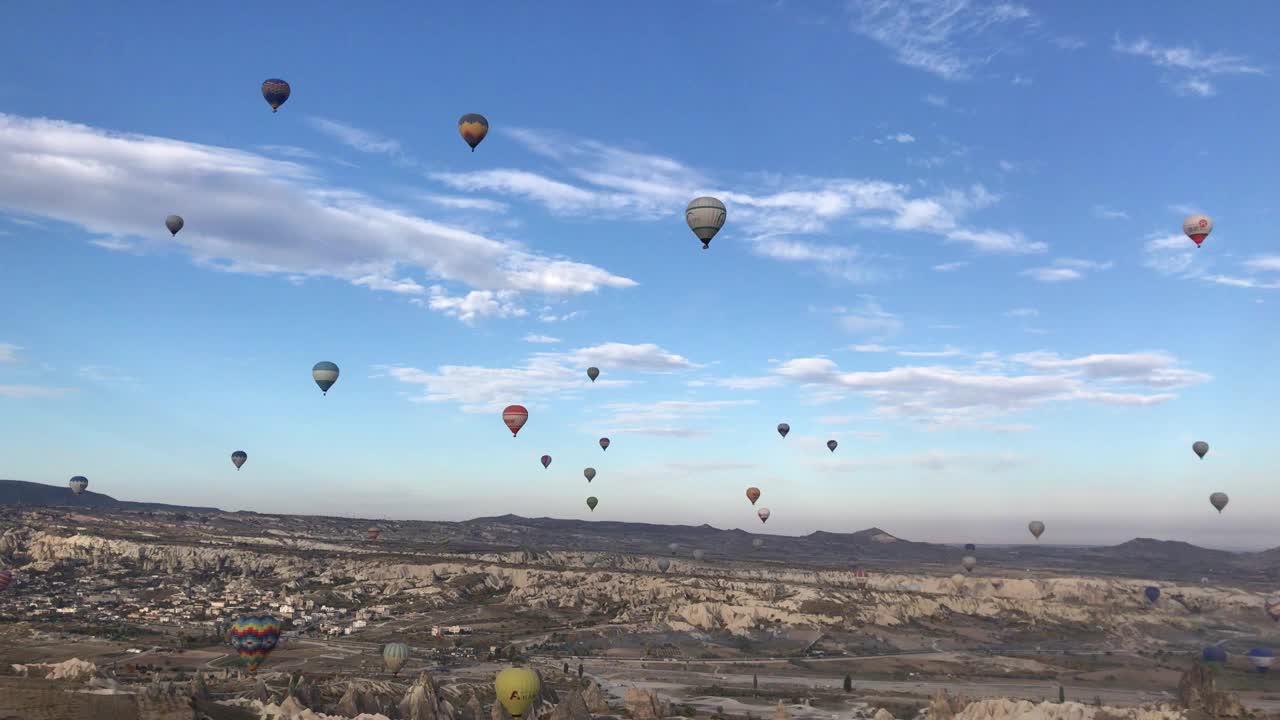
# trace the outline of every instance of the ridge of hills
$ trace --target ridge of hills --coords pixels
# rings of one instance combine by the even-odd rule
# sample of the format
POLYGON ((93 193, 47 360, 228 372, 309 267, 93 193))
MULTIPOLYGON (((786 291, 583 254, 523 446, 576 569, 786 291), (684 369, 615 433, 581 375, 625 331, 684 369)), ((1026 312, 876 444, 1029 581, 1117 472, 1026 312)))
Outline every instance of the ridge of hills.
MULTIPOLYGON (((78 509, 190 515, 227 524, 271 525, 270 534, 322 534, 334 539, 362 535, 369 522, 381 528, 386 549, 410 550, 424 542, 447 543, 451 551, 539 550, 600 551, 636 554, 667 554, 669 543, 676 542, 683 552, 700 548, 710 557, 752 557, 762 561, 845 568, 856 564, 882 570, 906 564, 944 569, 958 566, 964 551, 954 545, 904 540, 875 526, 848 534, 818 530, 803 536, 787 536, 717 528, 705 523, 697 526, 618 521, 526 517, 510 514, 459 521, 389 520, 278 514, 120 500, 88 490, 77 497, 65 487, 15 480, 0 480, 0 508, 42 507, 73 512, 78 509), (752 546, 755 539, 765 540, 761 548, 752 546)), ((1180 541, 1137 538, 1113 546, 1057 546, 1049 544, 981 545, 976 552, 982 567, 1035 568, 1041 571, 1123 573, 1140 568, 1163 576, 1205 580, 1242 573, 1260 580, 1280 572, 1280 548, 1251 552, 1236 552, 1204 548, 1180 541)))

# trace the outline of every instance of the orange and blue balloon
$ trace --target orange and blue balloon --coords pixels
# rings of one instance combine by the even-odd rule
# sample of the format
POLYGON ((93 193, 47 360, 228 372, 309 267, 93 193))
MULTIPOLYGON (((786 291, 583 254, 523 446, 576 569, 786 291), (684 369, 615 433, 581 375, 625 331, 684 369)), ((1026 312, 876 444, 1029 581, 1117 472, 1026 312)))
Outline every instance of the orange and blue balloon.
POLYGON ((275 648, 279 641, 281 630, 280 622, 272 615, 252 615, 240 617, 232 623, 228 635, 229 642, 251 672, 255 671, 275 648))

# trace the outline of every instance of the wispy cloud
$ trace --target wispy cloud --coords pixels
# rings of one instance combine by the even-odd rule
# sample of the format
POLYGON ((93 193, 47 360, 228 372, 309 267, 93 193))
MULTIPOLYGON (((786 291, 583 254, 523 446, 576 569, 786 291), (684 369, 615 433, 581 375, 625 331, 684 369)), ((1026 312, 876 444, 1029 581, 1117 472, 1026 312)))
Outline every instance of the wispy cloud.
POLYGON ((8 363, 17 362, 18 359, 17 352, 22 349, 21 346, 7 343, 0 343, 0 363, 8 363))
POLYGON ((863 295, 859 306, 855 308, 839 307, 835 309, 839 325, 849 333, 879 336, 887 336, 895 334, 903 328, 903 322, 900 317, 883 309, 874 297, 863 295))
POLYGON ((1113 43, 1113 50, 1119 53, 1145 58, 1154 65, 1175 72, 1178 76, 1165 79, 1178 94, 1205 97, 1213 96, 1217 91, 1208 78, 1215 75, 1266 74, 1265 68, 1251 63, 1246 57, 1216 52, 1205 53, 1196 49, 1180 46, 1160 46, 1144 38, 1125 43, 1118 35, 1113 43))
POLYGON ((106 384, 134 384, 138 382, 136 378, 124 374, 112 368, 94 365, 87 365, 80 368, 78 372, 79 376, 90 381, 106 384))
POLYGON ((509 207, 504 203, 489 199, 433 194, 424 194, 420 196, 425 200, 439 206, 452 209, 469 210, 478 210, 492 212, 505 212, 509 207))
POLYGON ((1010 2, 985 2, 981 0, 853 0, 848 4, 854 31, 870 38, 892 51, 896 62, 935 74, 947 80, 958 80, 970 78, 975 70, 987 64, 1006 47, 1005 42, 1035 24, 1028 9, 1010 2))
POLYGON ((922 358, 940 358, 959 357, 965 355, 964 351, 947 345, 943 350, 921 351, 897 350, 896 354, 901 357, 922 358))
POLYGON ((944 96, 933 94, 928 94, 923 97, 924 102, 939 108, 945 108, 949 107, 949 100, 944 96))
POLYGON ((844 372, 830 359, 819 357, 793 359, 779 365, 774 372, 815 391, 847 391, 861 393, 876 403, 876 412, 883 416, 913 419, 934 427, 971 426, 995 417, 1052 402, 1079 400, 1119 406, 1144 406, 1167 402, 1177 396, 1167 391, 1212 380, 1209 375, 1182 368, 1174 356, 1161 352, 1102 354, 1065 358, 1044 351, 1017 355, 1008 360, 1024 369, 1018 374, 993 371, 1005 363, 989 355, 971 369, 940 366, 909 366, 874 372, 844 372))
POLYGON ((1127 212, 1110 208, 1104 205, 1095 205, 1092 211, 1095 217, 1111 220, 1120 219, 1130 219, 1127 212))
POLYGON ((308 123, 315 129, 358 151, 373 154, 382 154, 403 159, 403 151, 400 142, 341 122, 319 117, 310 116, 306 118, 308 123))
POLYGON ((901 132, 890 134, 881 139, 875 139, 873 142, 877 144, 882 144, 886 142, 904 144, 914 143, 916 139, 914 136, 908 133, 901 132))
POLYGON ((1088 43, 1083 39, 1073 36, 1059 36, 1052 39, 1051 42, 1060 48, 1067 50, 1078 50, 1086 47, 1088 43))
POLYGON ((0 397, 19 399, 50 398, 61 397, 78 392, 75 388, 52 387, 29 385, 6 385, 0 384, 0 397))
POLYGON ((199 264, 219 271, 276 274, 286 277, 329 277, 402 294, 411 273, 497 295, 505 293, 510 302, 527 294, 561 297, 636 286, 636 282, 592 265, 537 254, 516 243, 491 239, 470 231, 395 209, 362 193, 328 186, 306 166, 253 153, 150 136, 113 133, 78 124, 0 114, 0 206, 78 225, 95 234, 184 250, 199 264), (203 218, 172 239, 156 240, 156 207, 186 207, 203 218))
POLYGON ((1007 317, 1016 318, 1022 318, 1039 317, 1039 311, 1034 308, 1024 308, 1011 309, 1003 314, 1007 317))
POLYGON ((562 341, 558 338, 546 335, 536 334, 530 334, 524 335, 523 340, 526 342, 538 344, 554 344, 562 341))
POLYGON ((533 354, 521 367, 497 368, 480 366, 446 365, 432 371, 400 366, 380 366, 384 374, 400 382, 423 387, 423 394, 418 398, 424 402, 450 402, 459 404, 464 413, 495 412, 513 401, 528 405, 531 401, 554 397, 583 386, 587 366, 601 367, 602 375, 594 384, 599 387, 623 386, 629 382, 611 377, 614 371, 660 373, 694 369, 700 366, 687 359, 653 344, 607 343, 560 353, 541 352, 533 354))
POLYGON ((1040 282, 1051 283, 1082 279, 1087 271, 1104 270, 1110 269, 1114 264, 1110 262, 1101 262, 1069 258, 1060 258, 1054 260, 1051 266, 1033 268, 1024 270, 1019 274, 1031 277, 1040 282))
POLYGON ((734 407, 755 404, 755 400, 696 401, 682 400, 665 400, 656 402, 634 403, 612 403, 604 406, 611 416, 600 422, 606 436, 634 434, 667 437, 697 437, 711 435, 707 422, 703 421, 706 417, 734 407), (694 424, 695 420, 702 421, 694 424))
POLYGON ((965 267, 970 264, 966 261, 955 261, 951 262, 934 265, 932 269, 938 272, 952 272, 965 267))

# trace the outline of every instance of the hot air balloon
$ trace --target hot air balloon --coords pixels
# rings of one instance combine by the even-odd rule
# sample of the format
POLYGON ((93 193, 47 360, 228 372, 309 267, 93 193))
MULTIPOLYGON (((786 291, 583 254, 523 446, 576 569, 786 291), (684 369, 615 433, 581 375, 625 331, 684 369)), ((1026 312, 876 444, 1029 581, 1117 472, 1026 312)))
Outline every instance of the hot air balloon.
POLYGON ((371 541, 375 541, 379 539, 381 532, 379 528, 375 527, 371 527, 366 530, 367 539, 371 541))
POLYGON ((1144 590, 1144 594, 1147 600, 1153 604, 1157 602, 1161 592, 1159 588, 1155 586, 1147 586, 1144 590))
POLYGON ((528 420, 528 411, 523 405, 510 405, 503 410, 502 417, 503 421, 513 434, 513 439, 528 420))
POLYGON ((289 99, 291 92, 290 84, 281 79, 268 79, 263 82, 261 88, 263 97, 271 107, 274 113, 289 99))
POLYGON ((587 374, 590 380, 594 382, 600 374, 600 370, 595 366, 587 368, 587 374))
POLYGON ((754 487, 749 487, 746 491, 746 496, 752 504, 753 506, 761 496, 761 492, 758 488, 754 487))
POLYGON ((249 671, 254 672, 278 644, 280 635, 280 622, 272 615, 251 615, 240 617, 232 623, 227 635, 230 643, 244 663, 249 671))
POLYGON ((752 540, 752 545, 754 549, 759 549, 764 546, 764 540, 760 538, 756 538, 752 540))
POLYGON ((696 561, 700 561, 704 558, 705 554, 702 549, 695 549, 693 552, 693 557, 696 561))
POLYGON ((552 456, 544 454, 541 458, 541 463, 545 470, 552 462, 552 456))
POLYGON ((1196 441, 1192 446, 1193 450, 1202 460, 1209 450, 1209 446, 1207 442, 1201 441, 1196 441))
POLYGON ((976 551, 976 547, 973 543, 969 543, 964 546, 965 551, 972 552, 976 551))
POLYGON ((839 443, 833 439, 827 441, 826 445, 831 452, 835 451, 839 443))
POLYGON ((514 720, 520 720, 540 695, 540 679, 535 671, 526 667, 511 667, 503 670, 496 676, 495 683, 496 698, 514 720))
POLYGON ((482 115, 474 113, 469 113, 462 116, 458 122, 458 131, 474 153, 476 147, 483 141, 489 130, 489 124, 486 118, 482 115))
POLYGON ((238 471, 247 460, 247 453, 241 450, 232 452, 231 459, 238 471))
POLYGON ((784 439, 790 431, 790 427, 788 423, 780 423, 777 427, 777 431, 784 439))
POLYGON ((1003 587, 1004 583, 1003 579, 997 578, 989 580, 994 588, 999 589, 1003 587))
POLYGON ((1212 219, 1205 215, 1201 214, 1194 214, 1187 217, 1183 223, 1183 232, 1196 243, 1197 247, 1200 247, 1202 243, 1212 231, 1213 227, 1212 219))
POLYGON ((75 495, 79 495, 84 492, 88 484, 88 480, 83 476, 74 476, 69 480, 69 485, 75 495))
POLYGON ((2 592, 12 583, 13 575, 11 571, 7 569, 0 569, 0 592, 2 592))
POLYGON ((322 391, 323 394, 327 395, 327 391, 335 384, 339 376, 340 371, 337 365, 328 361, 322 361, 315 364, 312 371, 313 379, 322 391))
POLYGON ((1280 622, 1280 593, 1267 598, 1264 602, 1264 610, 1269 617, 1275 621, 1280 622))
POLYGON ((665 572, 669 569, 671 564, 669 560, 664 558, 658 560, 657 565, 661 572, 665 572))
POLYGON ((761 519, 762 523, 767 522, 771 514, 769 508, 760 508, 757 512, 757 516, 761 519))
POLYGON ((676 554, 679 548, 678 543, 673 542, 668 544, 668 548, 672 555, 676 554))
POLYGON ((726 206, 719 200, 712 197, 700 197, 691 201, 686 208, 686 220, 689 227, 702 242, 704 250, 709 248, 710 241, 724 225, 727 215, 726 206))
POLYGON ((184 221, 182 217, 178 215, 168 215, 165 221, 166 228, 170 231, 172 236, 174 236, 184 227, 184 221))
POLYGON ((1202 652, 1202 659, 1212 667, 1216 668, 1227 662, 1228 656, 1224 648, 1217 645, 1205 647, 1202 652))
POLYGON ((610 440, 606 437, 599 438, 599 444, 603 451, 606 451, 610 444, 610 440))
POLYGON ((1211 493, 1210 502, 1221 514, 1222 511, 1228 503, 1229 499, 1226 493, 1219 492, 1211 493))
POLYGON ((962 558, 961 563, 966 572, 972 572, 977 564, 976 558, 971 555, 967 555, 962 558))
POLYGON ((1273 663, 1275 657, 1272 650, 1264 648, 1254 648, 1249 651, 1248 656, 1258 673, 1266 673, 1273 663))
POLYGON ((583 473, 589 483, 593 480, 596 475, 596 469, 589 467, 584 469, 583 473))
POLYGON ((586 503, 591 511, 594 511, 595 507, 598 505, 598 501, 596 497, 592 496, 587 498, 586 503))
POLYGON ((860 587, 865 587, 868 582, 868 575, 864 568, 859 567, 854 570, 855 584, 860 587))
POLYGON ((950 579, 953 586, 955 590, 959 591, 964 585, 965 581, 965 577, 960 574, 954 574, 950 579))
POLYGON ((1032 535, 1038 540, 1039 538, 1045 530, 1045 524, 1040 521, 1032 521, 1028 524, 1028 528, 1032 535))
POLYGON ((383 658, 386 668, 396 676, 400 669, 405 665, 409 658, 410 654, 410 650, 406 643, 395 642, 386 644, 383 649, 383 658))

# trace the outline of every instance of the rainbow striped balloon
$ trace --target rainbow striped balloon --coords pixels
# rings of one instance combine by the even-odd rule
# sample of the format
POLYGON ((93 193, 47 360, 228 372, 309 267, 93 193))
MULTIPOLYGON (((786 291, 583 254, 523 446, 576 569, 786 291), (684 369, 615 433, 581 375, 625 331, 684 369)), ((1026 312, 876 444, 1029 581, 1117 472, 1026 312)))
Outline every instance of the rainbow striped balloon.
POLYGON ((272 615, 253 615, 240 617, 233 622, 228 632, 228 641, 251 672, 256 670, 276 646, 280 636, 280 622, 272 615))

